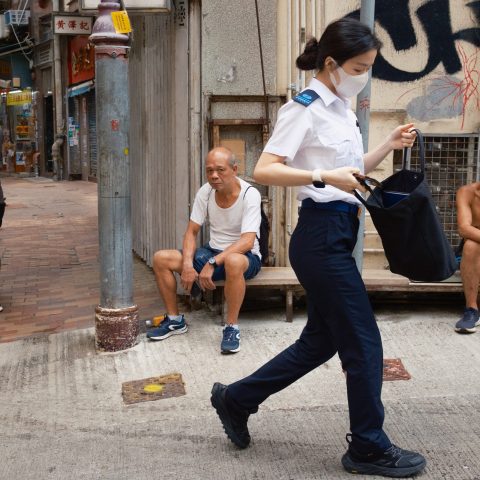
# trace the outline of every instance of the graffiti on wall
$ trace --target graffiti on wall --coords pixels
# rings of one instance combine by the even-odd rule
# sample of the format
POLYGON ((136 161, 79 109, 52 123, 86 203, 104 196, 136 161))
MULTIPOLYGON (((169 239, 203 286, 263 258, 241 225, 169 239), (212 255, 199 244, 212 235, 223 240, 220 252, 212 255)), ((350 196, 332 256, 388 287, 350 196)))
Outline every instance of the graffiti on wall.
MULTIPOLYGON (((425 121, 441 118, 461 117, 463 129, 466 107, 480 108, 480 98, 478 88, 480 77, 478 61, 478 50, 469 56, 457 41, 461 40, 480 48, 480 28, 476 26, 453 32, 451 20, 449 0, 427 0, 414 11, 423 29, 427 40, 428 57, 425 65, 419 71, 407 71, 393 66, 380 52, 374 65, 372 74, 374 78, 400 83, 424 80, 428 85, 420 85, 421 89, 426 91, 423 95, 412 100, 407 107, 408 113, 414 118, 425 121), (442 76, 426 77, 441 64, 446 74, 442 76)), ((375 19, 386 31, 390 37, 394 48, 397 52, 404 52, 417 46, 418 41, 412 20, 408 0, 377 0, 375 19)), ((477 25, 480 21, 480 0, 475 0, 464 5, 477 25)), ((358 18, 361 11, 357 10, 349 15, 358 18)))

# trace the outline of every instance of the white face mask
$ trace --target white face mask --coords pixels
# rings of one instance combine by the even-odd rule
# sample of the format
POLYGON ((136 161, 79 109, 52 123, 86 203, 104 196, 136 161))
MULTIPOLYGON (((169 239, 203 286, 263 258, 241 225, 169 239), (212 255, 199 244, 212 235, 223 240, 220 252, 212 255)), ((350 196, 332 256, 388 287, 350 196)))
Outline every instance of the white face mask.
POLYGON ((332 82, 336 89, 337 93, 346 98, 351 98, 349 97, 355 96, 360 93, 367 83, 369 78, 368 71, 362 74, 358 75, 353 75, 347 74, 341 66, 338 66, 336 70, 340 79, 338 83, 333 73, 329 73, 332 82))

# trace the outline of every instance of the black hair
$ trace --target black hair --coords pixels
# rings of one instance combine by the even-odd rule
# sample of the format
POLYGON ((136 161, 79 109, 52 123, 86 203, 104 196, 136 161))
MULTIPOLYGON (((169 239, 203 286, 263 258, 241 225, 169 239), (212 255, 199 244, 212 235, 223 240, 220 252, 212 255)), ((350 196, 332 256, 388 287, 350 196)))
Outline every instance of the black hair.
POLYGON ((380 50, 382 43, 375 35, 368 26, 353 18, 343 18, 329 24, 318 41, 312 37, 307 43, 303 52, 296 60, 297 67, 302 70, 323 70, 325 59, 329 56, 333 58, 340 66, 349 59, 367 52, 371 50, 380 50))

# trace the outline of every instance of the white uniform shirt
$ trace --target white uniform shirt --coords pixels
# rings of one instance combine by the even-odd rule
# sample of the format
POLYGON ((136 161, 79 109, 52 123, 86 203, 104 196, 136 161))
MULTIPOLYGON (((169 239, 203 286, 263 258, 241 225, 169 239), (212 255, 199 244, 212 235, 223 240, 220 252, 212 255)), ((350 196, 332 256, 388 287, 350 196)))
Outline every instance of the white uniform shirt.
MULTIPOLYGON (((295 168, 312 171, 316 169, 329 170, 345 166, 352 166, 364 171, 362 138, 354 112, 350 108, 350 100, 340 98, 333 93, 321 82, 313 78, 307 88, 313 90, 321 96, 308 106, 304 106, 292 100, 280 108, 273 134, 263 151, 287 158, 286 163, 295 168)), ((312 185, 298 187, 297 199, 301 200, 310 198, 317 202, 327 202, 340 200, 356 204, 360 203, 353 195, 328 185, 324 188, 317 188, 312 185)))
POLYGON ((217 205, 215 198, 215 192, 208 183, 204 184, 197 193, 191 213, 190 220, 202 226, 208 214, 210 226, 210 239, 209 244, 212 249, 224 250, 239 239, 242 233, 254 232, 256 236, 251 252, 261 258, 257 237, 260 237, 261 209, 261 196, 258 190, 245 181, 237 177, 240 183, 241 189, 238 197, 234 204, 227 208, 222 208, 217 205))

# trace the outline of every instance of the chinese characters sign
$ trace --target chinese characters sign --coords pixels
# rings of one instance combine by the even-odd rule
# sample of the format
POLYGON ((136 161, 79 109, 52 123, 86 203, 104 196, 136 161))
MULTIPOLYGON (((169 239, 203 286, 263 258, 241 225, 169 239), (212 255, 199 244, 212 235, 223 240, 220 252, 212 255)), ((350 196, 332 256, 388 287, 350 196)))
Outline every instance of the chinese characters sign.
POLYGON ((89 42, 88 37, 80 35, 69 39, 69 55, 68 59, 69 71, 69 83, 70 85, 90 80, 95 78, 95 66, 94 47, 89 42))
POLYGON ((89 35, 92 33, 92 29, 93 17, 77 16, 64 16, 58 15, 54 17, 54 33, 57 34, 82 35, 89 35))
POLYGON ((32 90, 27 89, 21 91, 9 92, 7 95, 7 106, 28 104, 32 102, 32 90))
POLYGON ((116 12, 112 12, 111 15, 113 23, 116 33, 124 34, 125 33, 130 33, 132 30, 127 11, 118 11, 116 12))

